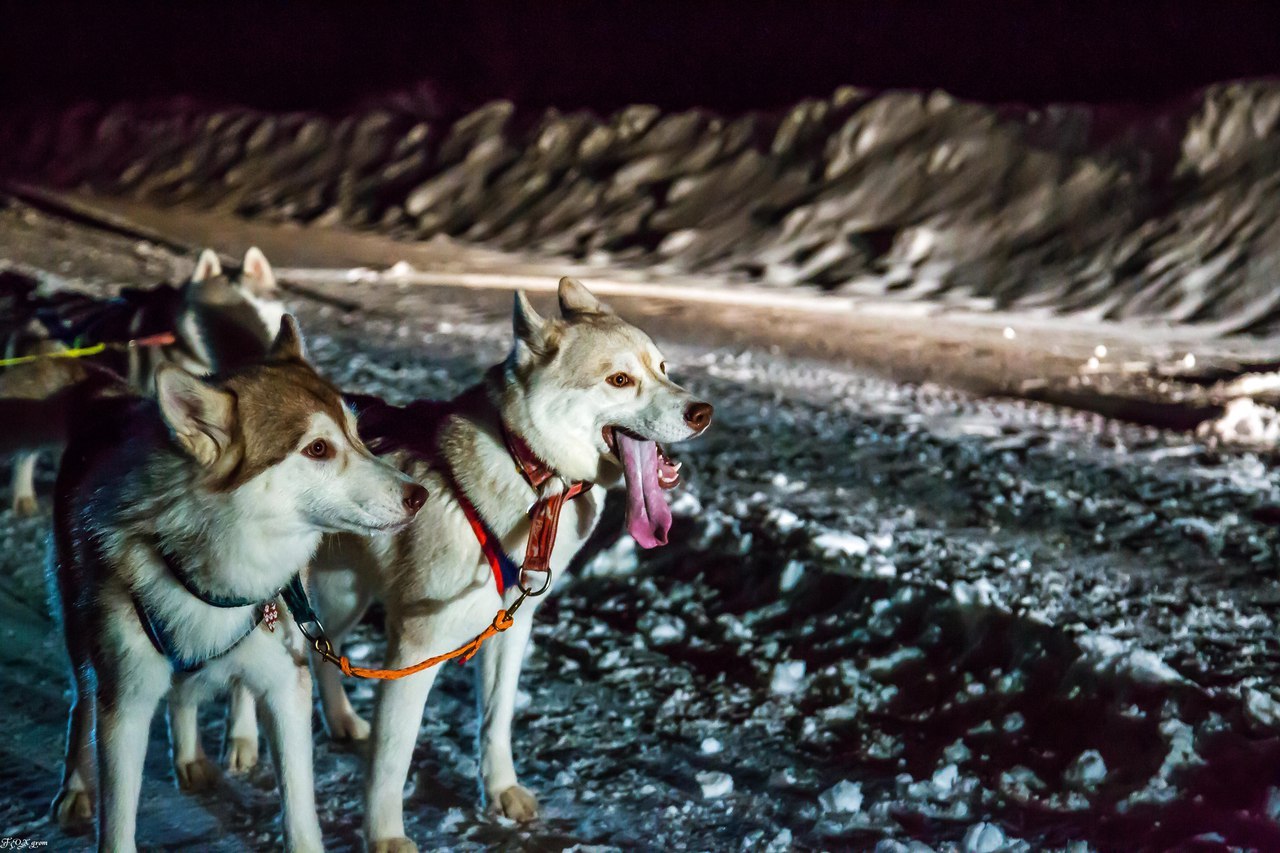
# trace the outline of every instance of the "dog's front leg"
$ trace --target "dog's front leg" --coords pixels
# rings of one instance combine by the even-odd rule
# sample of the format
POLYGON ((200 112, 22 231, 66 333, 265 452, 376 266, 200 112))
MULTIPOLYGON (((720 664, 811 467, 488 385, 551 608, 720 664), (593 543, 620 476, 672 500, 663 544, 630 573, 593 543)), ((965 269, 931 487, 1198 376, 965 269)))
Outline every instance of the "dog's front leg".
POLYGON ((38 502, 36 496, 34 481, 38 451, 16 453, 13 458, 12 491, 13 511, 20 516, 35 515, 38 511, 38 502))
POLYGON ((285 647, 263 632, 254 632, 262 641, 249 651, 248 664, 240 676, 246 686, 262 699, 261 703, 266 716, 268 740, 273 754, 283 807, 286 844, 291 851, 320 851, 323 847, 315 803, 312 731, 312 679, 304 658, 295 658, 285 647))
POLYGON ((207 790, 215 784, 218 776, 217 768, 208 759, 201 744, 198 727, 198 701, 191 678, 178 678, 171 692, 168 705, 171 747, 175 775, 180 789, 187 792, 197 792, 207 790))
POLYGON ((480 737, 482 789, 488 805, 496 813, 518 821, 531 821, 537 817, 537 802, 534 794, 518 784, 512 749, 512 725, 518 682, 530 636, 536 604, 542 599, 531 599, 526 602, 511 628, 496 637, 483 647, 480 676, 482 719, 480 737))
POLYGON ((225 749, 225 765, 232 774, 246 774, 256 766, 259 756, 259 731, 257 721, 254 695, 237 680, 232 683, 228 706, 228 716, 225 749))
POLYGON ((135 835, 138 804, 151 719, 170 682, 168 665, 157 661, 154 665, 120 666, 107 677, 100 674, 97 695, 97 738, 101 801, 99 816, 98 846, 100 850, 129 852, 136 849, 135 835), (128 672, 127 684, 119 675, 128 672))
MULTIPOLYGON (((372 731, 372 752, 366 792, 366 833, 371 853, 408 853, 418 849, 406 836, 403 819, 404 790, 428 694, 439 670, 438 667, 398 680, 384 682, 376 706, 372 731)), ((430 646, 423 633, 411 632, 412 640, 397 640, 394 632, 388 652, 389 667, 403 667, 418 662, 430 654, 430 646)))

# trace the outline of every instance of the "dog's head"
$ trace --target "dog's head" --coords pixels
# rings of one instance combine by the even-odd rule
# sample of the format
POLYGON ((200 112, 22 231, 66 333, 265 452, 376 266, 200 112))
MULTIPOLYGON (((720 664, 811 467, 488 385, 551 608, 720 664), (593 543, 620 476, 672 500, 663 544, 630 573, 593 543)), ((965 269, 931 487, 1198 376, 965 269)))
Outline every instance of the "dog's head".
POLYGON ((670 379, 664 356, 645 333, 618 317, 577 280, 565 277, 559 284, 560 319, 543 319, 521 292, 516 295, 514 315, 515 341, 507 369, 519 399, 503 409, 511 427, 525 435, 533 450, 565 477, 596 482, 612 478, 621 466, 628 494, 628 528, 644 548, 665 543, 671 517, 661 490, 676 486, 679 466, 669 460, 659 444, 683 441, 702 433, 710 424, 713 408, 670 379))
POLYGON ((262 360, 280 329, 285 311, 273 269, 262 252, 254 246, 246 252, 242 267, 237 271, 224 271, 216 253, 208 248, 203 251, 190 278, 183 288, 185 315, 179 322, 179 333, 194 353, 215 371, 222 372, 233 370, 262 360))
POLYGON ((207 382, 175 366, 164 364, 156 372, 156 395, 162 417, 171 429, 180 449, 203 468, 208 489, 230 495, 246 512, 279 514, 283 525, 298 525, 326 532, 346 531, 364 534, 397 529, 408 523, 426 501, 427 490, 373 455, 358 437, 354 415, 343 403, 339 390, 318 375, 305 360, 301 338, 292 317, 285 315, 279 332, 264 362, 207 382))

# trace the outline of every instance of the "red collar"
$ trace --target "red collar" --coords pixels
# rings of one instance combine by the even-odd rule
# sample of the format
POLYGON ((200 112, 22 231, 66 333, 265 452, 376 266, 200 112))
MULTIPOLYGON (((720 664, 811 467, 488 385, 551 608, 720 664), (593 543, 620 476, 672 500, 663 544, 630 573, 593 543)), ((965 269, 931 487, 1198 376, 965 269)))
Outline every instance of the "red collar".
POLYGON ((507 427, 504 421, 500 421, 500 427, 507 450, 524 478, 536 492, 551 478, 556 474, 553 468, 534 453, 522 436, 507 427))
POLYGON ((557 473, 534 453, 523 438, 500 422, 501 430, 508 451, 520 472, 539 496, 529 511, 530 527, 523 563, 517 568, 502 551, 498 538, 491 533, 461 488, 454 486, 455 493, 491 567, 500 594, 512 582, 520 583, 519 576, 522 571, 550 572, 549 565, 557 534, 559 518, 564 504, 588 490, 592 484, 584 481, 573 481, 564 491, 545 497, 540 497, 541 487, 557 473))
MULTIPOLYGON (((500 428, 508 451, 520 472, 536 493, 540 493, 541 487, 557 473, 551 466, 535 454, 521 435, 507 427, 504 421, 500 421, 500 428)), ((577 481, 570 483, 566 480, 566 489, 563 499, 567 501, 590 488, 591 483, 584 481, 577 481)))

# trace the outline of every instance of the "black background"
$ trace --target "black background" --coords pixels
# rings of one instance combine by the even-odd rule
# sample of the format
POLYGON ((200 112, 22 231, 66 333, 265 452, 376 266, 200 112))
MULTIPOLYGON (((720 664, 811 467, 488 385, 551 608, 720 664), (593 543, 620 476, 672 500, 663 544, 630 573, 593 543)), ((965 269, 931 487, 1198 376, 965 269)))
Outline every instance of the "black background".
POLYGON ((958 95, 989 101, 1036 104, 1054 101, 1158 103, 1215 80, 1280 74, 1280 7, 1271 3, 1187 0, 1183 2, 914 2, 694 2, 429 3, 155 2, 74 4, 36 1, 0 4, 0 105, 57 108, 82 99, 104 101, 187 95, 216 103, 340 112, 383 94, 417 88, 444 111, 465 108, 493 97, 510 97, 522 105, 607 110, 636 101, 671 108, 706 106, 725 112, 785 106, 803 97, 827 95, 837 86, 944 88, 958 95))

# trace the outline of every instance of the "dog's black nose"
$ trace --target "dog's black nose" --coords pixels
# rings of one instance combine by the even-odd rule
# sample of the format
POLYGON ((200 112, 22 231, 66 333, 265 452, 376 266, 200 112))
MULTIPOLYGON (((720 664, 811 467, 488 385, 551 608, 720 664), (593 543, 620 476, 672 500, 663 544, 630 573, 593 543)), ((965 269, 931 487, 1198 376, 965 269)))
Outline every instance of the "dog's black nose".
POLYGON ((713 409, 711 404, 699 401, 689 404, 684 413, 684 419, 687 425, 699 433, 708 427, 712 419, 713 409))
POLYGON ((415 514, 424 506, 428 496, 427 490, 419 484, 414 483, 404 485, 403 505, 411 515, 415 514))

